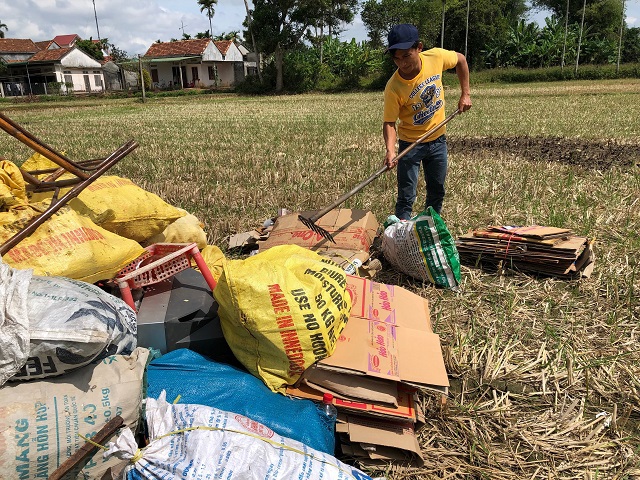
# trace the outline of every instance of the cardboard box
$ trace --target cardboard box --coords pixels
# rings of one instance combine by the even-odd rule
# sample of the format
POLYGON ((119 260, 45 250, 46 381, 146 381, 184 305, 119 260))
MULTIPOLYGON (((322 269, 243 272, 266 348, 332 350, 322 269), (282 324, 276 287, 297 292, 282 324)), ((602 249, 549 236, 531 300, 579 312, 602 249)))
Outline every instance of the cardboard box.
POLYGON ((449 384, 441 349, 439 336, 432 331, 427 300, 398 286, 382 284, 358 277, 348 276, 347 282, 349 291, 352 297, 352 308, 349 320, 339 339, 334 353, 329 357, 317 363, 318 373, 323 370, 372 377, 400 383, 410 386, 429 389, 442 393, 447 393, 449 384))
POLYGON ((351 415, 339 414, 336 426, 336 432, 338 433, 343 453, 353 456, 365 464, 378 465, 390 462, 403 462, 412 466, 420 467, 424 465, 424 459, 415 432, 413 423, 404 421, 394 421, 351 415))
MULTIPOLYGON (((297 213, 282 216, 278 217, 268 239, 260 244, 260 251, 279 245, 293 244, 313 250, 332 249, 369 252, 372 243, 377 233, 379 224, 371 211, 365 210, 341 209, 334 209, 318 220, 316 224, 331 233, 336 243, 333 243, 309 229, 299 220, 297 213)), ((300 214, 308 218, 316 212, 306 211, 300 214)))

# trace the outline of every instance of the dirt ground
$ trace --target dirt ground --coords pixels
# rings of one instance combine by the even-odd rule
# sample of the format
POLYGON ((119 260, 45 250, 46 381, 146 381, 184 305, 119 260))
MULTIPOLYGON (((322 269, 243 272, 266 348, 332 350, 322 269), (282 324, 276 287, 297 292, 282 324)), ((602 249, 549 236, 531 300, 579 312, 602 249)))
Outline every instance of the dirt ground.
POLYGON ((605 170, 615 166, 620 167, 629 167, 640 164, 640 151, 637 144, 626 144, 612 140, 585 140, 556 137, 457 137, 453 136, 448 139, 449 153, 463 153, 502 150, 508 152, 514 156, 536 161, 552 161, 599 170, 605 170))

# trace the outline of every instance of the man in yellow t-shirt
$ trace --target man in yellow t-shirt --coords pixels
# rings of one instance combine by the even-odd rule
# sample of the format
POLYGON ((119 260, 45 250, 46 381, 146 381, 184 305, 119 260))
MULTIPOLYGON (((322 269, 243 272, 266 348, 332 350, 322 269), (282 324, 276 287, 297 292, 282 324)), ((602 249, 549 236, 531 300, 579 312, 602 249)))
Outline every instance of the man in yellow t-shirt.
POLYGON ((388 52, 398 68, 386 85, 384 96, 383 134, 386 147, 385 164, 391 168, 397 165, 398 191, 395 214, 400 219, 410 219, 415 200, 420 166, 422 162, 427 188, 425 209, 430 205, 440 214, 445 193, 444 185, 447 169, 447 147, 444 126, 415 147, 397 162, 396 158, 396 139, 399 153, 445 118, 445 105, 442 72, 455 67, 462 92, 457 106, 461 113, 471 108, 468 65, 465 56, 455 51, 436 48, 424 51, 416 26, 406 24, 393 26, 388 35, 388 52))

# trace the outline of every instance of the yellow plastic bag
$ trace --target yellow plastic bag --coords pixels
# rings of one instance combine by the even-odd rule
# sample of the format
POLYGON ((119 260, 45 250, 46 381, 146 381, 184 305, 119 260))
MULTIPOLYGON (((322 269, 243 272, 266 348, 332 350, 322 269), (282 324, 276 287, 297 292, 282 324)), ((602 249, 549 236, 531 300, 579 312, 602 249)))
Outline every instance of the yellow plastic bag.
MULTIPOLYGON (((101 280, 112 278, 117 272, 145 251, 137 242, 116 235, 96 225, 88 218, 80 215, 68 206, 64 206, 42 225, 30 236, 23 240, 1 258, 13 268, 24 269, 33 269, 36 276, 62 276, 91 283, 101 280)), ((17 233, 35 215, 47 207, 47 203, 15 208, 8 212, 0 212, 0 245, 17 233)))
POLYGON ((18 205, 23 205, 27 203, 26 190, 26 185, 19 168, 11 162, 6 160, 0 160, 0 211, 9 209, 18 205))
POLYGON ((351 306, 351 299, 346 289, 346 275, 335 263, 323 258, 314 252, 295 245, 284 245, 276 247, 244 260, 225 261, 223 273, 213 293, 220 307, 218 311, 224 336, 237 359, 253 374, 262 379, 272 391, 284 392, 285 386, 295 383, 306 368, 332 354, 338 338, 347 322, 351 306))

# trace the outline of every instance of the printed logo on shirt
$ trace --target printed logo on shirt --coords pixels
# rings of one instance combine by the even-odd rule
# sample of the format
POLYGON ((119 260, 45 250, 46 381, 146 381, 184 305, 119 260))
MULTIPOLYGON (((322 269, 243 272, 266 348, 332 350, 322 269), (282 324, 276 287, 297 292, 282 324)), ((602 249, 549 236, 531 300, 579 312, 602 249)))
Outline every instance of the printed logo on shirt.
POLYGON ((441 88, 437 88, 435 84, 429 84, 424 87, 419 96, 422 102, 414 104, 414 110, 418 110, 415 107, 420 106, 420 109, 413 115, 413 125, 423 125, 432 119, 436 111, 439 110, 443 103, 442 99, 440 99, 441 92, 441 88))

